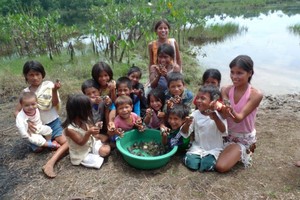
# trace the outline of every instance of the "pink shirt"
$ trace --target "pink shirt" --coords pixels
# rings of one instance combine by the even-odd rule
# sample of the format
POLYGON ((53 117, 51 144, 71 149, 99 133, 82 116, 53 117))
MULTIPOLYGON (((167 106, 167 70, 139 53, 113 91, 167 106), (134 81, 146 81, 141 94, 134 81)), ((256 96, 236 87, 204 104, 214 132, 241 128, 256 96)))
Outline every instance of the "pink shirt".
POLYGON ((128 124, 124 119, 122 119, 118 114, 114 120, 114 123, 116 128, 120 128, 124 131, 127 131, 132 130, 135 124, 135 123, 139 117, 138 115, 132 112, 131 111, 131 116, 130 116, 132 120, 132 123, 128 124))
MULTIPOLYGON (((255 130, 255 121, 257 110, 257 108, 255 108, 250 114, 239 123, 234 122, 232 118, 227 118, 228 128, 229 132, 242 133, 250 133, 255 130)), ((251 85, 249 84, 247 89, 239 101, 240 102, 235 103, 234 100, 234 91, 235 87, 231 87, 231 88, 229 91, 229 99, 232 107, 235 112, 240 113, 241 111, 248 101, 250 96, 251 90, 251 85)))

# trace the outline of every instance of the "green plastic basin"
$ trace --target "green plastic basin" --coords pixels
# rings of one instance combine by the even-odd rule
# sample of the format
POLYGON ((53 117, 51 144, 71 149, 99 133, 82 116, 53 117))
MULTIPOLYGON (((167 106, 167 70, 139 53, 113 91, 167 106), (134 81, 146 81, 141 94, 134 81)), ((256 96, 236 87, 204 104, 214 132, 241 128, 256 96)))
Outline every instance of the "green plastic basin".
POLYGON ((124 159, 127 163, 135 168, 142 169, 156 169, 161 167, 167 164, 170 160, 171 156, 175 154, 178 148, 176 145, 172 150, 165 154, 158 156, 152 156, 148 157, 138 156, 130 153, 127 148, 132 145, 136 142, 151 142, 149 141, 161 142, 162 138, 160 132, 160 131, 152 129, 147 129, 143 132, 139 132, 136 130, 132 130, 124 133, 124 137, 117 139, 116 144, 117 148, 121 153, 124 159))

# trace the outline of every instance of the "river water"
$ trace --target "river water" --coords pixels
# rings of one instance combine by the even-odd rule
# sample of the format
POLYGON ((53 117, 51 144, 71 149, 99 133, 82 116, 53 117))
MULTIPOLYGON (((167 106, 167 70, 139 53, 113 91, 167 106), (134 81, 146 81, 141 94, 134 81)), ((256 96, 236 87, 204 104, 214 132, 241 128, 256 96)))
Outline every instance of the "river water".
POLYGON ((221 18, 218 16, 208 19, 207 24, 232 22, 237 23, 241 26, 247 27, 247 30, 235 36, 226 39, 222 42, 206 44, 198 52, 197 58, 201 66, 208 68, 216 68, 220 70, 222 74, 222 80, 221 85, 231 84, 229 65, 232 59, 241 54, 249 55, 254 60, 254 75, 251 82, 253 86, 261 90, 264 94, 269 95, 300 93, 300 37, 290 32, 287 27, 300 23, 300 14, 295 14, 290 16, 286 15, 281 11, 277 11, 266 14, 261 14, 257 17, 250 18, 238 17, 233 18, 229 17, 221 18))

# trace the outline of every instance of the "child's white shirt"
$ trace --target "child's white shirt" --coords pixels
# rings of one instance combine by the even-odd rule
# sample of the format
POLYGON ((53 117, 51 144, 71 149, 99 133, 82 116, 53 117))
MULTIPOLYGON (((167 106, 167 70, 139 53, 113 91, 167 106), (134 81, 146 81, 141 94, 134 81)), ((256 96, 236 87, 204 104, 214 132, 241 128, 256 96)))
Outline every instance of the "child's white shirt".
POLYGON ((192 146, 189 148, 187 153, 201 155, 199 156, 203 157, 210 154, 212 155, 217 159, 220 153, 223 149, 224 148, 223 141, 223 136, 226 136, 228 132, 227 125, 227 121, 220 116, 218 112, 216 112, 216 113, 219 118, 224 124, 227 130, 223 133, 220 132, 216 125, 215 121, 213 120, 208 116, 201 114, 200 110, 196 110, 191 114, 194 118, 193 122, 192 123, 189 128, 189 133, 185 134, 181 132, 181 135, 186 138, 190 136, 193 131, 195 135, 194 141, 192 142, 192 146))

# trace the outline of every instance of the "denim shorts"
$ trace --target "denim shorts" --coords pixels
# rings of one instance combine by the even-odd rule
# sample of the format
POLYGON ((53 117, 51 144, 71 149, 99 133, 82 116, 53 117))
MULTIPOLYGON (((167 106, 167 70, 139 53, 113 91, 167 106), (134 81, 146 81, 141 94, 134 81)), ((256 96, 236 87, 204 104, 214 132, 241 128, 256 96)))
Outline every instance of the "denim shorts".
POLYGON ((62 129, 60 118, 58 118, 53 121, 47 124, 46 125, 50 126, 52 130, 52 135, 51 140, 53 140, 57 137, 61 136, 63 131, 63 127, 62 129))

